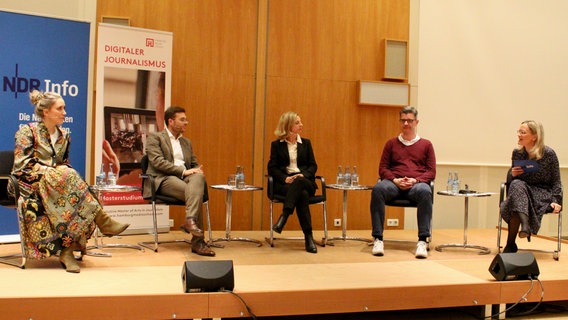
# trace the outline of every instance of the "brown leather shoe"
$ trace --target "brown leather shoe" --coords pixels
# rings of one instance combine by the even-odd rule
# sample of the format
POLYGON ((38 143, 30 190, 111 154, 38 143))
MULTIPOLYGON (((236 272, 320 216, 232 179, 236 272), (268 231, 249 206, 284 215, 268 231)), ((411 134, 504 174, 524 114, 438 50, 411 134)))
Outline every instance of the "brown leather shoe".
POLYGON ((190 218, 186 219, 185 224, 181 225, 180 229, 185 232, 197 237, 203 237, 204 235, 203 230, 201 230, 198 226, 194 218, 190 218))
POLYGON ((215 256, 215 253, 205 242, 201 241, 192 245, 192 252, 203 256, 208 256, 212 257, 215 256))

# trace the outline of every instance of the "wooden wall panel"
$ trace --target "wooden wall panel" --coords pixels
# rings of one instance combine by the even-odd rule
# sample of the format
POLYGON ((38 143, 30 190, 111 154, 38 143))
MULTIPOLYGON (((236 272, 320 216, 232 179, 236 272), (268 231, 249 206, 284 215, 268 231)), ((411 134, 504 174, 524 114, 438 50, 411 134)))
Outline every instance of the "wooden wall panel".
MULTIPOLYGON (((357 165, 362 184, 376 183, 379 158, 384 142, 398 133, 398 109, 357 105, 357 80, 379 80, 383 72, 383 38, 408 40, 409 26, 409 0, 181 0, 98 0, 98 15, 129 17, 132 26, 174 32, 172 103, 186 107, 190 120, 187 136, 194 142, 197 154, 204 166, 209 184, 223 183, 238 163, 245 166, 247 181, 264 186, 270 143, 274 138, 273 131, 282 112, 292 110, 299 112, 304 123, 304 135, 313 141, 320 174, 327 178, 328 183, 335 182, 337 165, 357 165), (266 48, 266 56, 259 47, 266 48)), ((268 229, 268 206, 264 190, 261 195, 237 194, 234 198, 233 230, 268 229)), ((369 205, 370 191, 349 193, 349 229, 370 229, 369 205)), ((224 230, 224 192, 210 189, 213 230, 224 230)), ((328 219, 341 217, 341 193, 328 189, 328 219)), ((319 208, 313 212, 315 229, 322 223, 319 208)), ((173 215, 178 226, 183 216, 183 210, 175 209, 173 215)), ((291 219, 290 227, 298 229, 297 219, 291 219)))
POLYGON ((270 0, 268 76, 273 76, 326 79, 341 81, 368 80, 379 80, 383 72, 383 54, 382 43, 385 38, 408 39, 409 25, 409 1, 386 0, 361 0, 357 1, 337 0, 270 0))
MULTIPOLYGON (((379 80, 383 73, 382 66, 384 51, 381 47, 384 38, 395 38, 408 39, 408 21, 409 3, 405 1, 353 1, 331 0, 320 1, 304 0, 274 0, 270 2, 267 71, 266 137, 270 137, 281 113, 292 109, 301 115, 304 126, 304 135, 312 140, 318 164, 318 174, 326 176, 328 183, 334 183, 338 165, 357 165, 361 184, 375 185, 378 175, 378 165, 383 146, 387 139, 398 133, 398 108, 391 108, 357 105, 357 80, 379 80)), ((352 192, 348 195, 348 229, 371 229, 369 209, 370 191, 352 192)), ((329 189, 328 221, 342 217, 342 193, 329 189)), ((389 214, 396 215, 401 221, 405 218, 401 209, 389 209, 389 214)), ((314 220, 320 214, 313 214, 314 220)), ((331 222, 329 228, 334 229, 331 222)))

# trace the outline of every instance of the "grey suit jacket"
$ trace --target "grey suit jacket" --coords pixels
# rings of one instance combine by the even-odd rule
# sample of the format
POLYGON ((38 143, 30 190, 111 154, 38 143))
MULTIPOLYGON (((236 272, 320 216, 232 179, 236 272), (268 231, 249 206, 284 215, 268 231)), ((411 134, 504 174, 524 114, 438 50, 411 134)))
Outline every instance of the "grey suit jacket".
MULTIPOLYGON (((163 129, 163 131, 151 135, 147 138, 146 149, 146 153, 150 162, 146 173, 155 177, 156 188, 158 189, 163 180, 168 176, 176 176, 182 179, 183 170, 193 168, 199 166, 197 159, 193 151, 191 141, 184 137, 179 138, 182 149, 185 163, 185 168, 175 165, 174 163, 172 146, 167 131, 163 129)), ((151 192, 150 181, 146 180, 144 187, 144 197, 151 197, 151 192)))

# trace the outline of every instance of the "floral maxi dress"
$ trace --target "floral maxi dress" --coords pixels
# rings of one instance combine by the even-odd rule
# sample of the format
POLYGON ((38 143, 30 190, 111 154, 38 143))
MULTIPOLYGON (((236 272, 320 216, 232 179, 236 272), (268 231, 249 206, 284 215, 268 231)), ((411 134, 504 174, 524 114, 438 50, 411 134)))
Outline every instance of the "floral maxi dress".
POLYGON ((18 211, 21 231, 27 258, 42 259, 58 253, 64 248, 70 247, 74 242, 78 242, 83 248, 95 228, 94 219, 102 207, 79 173, 71 167, 68 159, 70 140, 69 134, 57 126, 59 133, 57 140, 52 145, 50 136, 46 127, 42 121, 22 126, 15 135, 14 167, 12 173, 17 177, 20 190, 20 197, 18 201, 18 211))

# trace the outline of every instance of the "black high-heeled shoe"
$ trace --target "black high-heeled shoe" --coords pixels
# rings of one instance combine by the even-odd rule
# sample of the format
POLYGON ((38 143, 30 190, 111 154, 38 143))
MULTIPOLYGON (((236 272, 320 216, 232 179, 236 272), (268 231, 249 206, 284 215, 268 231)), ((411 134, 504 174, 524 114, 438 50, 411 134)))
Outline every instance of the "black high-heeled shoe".
POLYGON ((305 248, 307 252, 312 253, 317 253, 317 248, 313 239, 312 233, 307 235, 305 235, 305 248))
POLYGON ((519 238, 527 238, 528 242, 530 242, 531 238, 530 240, 531 234, 530 227, 527 215, 520 213, 519 212, 519 216, 521 223, 521 229, 518 234, 519 238))
POLYGON ((280 234, 281 233, 283 228, 286 223, 289 215, 283 212, 280 216, 276 223, 272 228, 273 230, 274 231, 280 234))

